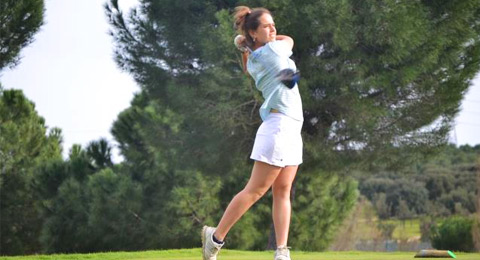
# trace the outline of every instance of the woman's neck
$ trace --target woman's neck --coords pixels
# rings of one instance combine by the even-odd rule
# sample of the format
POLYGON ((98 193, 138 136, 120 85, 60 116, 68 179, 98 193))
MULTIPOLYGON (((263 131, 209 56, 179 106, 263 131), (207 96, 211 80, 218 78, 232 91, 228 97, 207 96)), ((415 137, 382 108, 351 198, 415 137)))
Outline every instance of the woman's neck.
POLYGON ((257 50, 257 49, 262 47, 265 46, 266 43, 262 43, 256 42, 253 47, 253 51, 257 50))

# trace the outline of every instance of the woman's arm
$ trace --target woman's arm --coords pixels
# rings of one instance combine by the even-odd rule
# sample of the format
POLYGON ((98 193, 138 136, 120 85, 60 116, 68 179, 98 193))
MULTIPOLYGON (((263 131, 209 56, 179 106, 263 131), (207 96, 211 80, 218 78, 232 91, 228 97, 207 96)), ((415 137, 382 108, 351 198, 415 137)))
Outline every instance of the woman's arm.
POLYGON ((285 41, 288 45, 290 49, 293 49, 294 43, 293 39, 291 37, 284 35, 277 35, 276 38, 277 41, 285 41))

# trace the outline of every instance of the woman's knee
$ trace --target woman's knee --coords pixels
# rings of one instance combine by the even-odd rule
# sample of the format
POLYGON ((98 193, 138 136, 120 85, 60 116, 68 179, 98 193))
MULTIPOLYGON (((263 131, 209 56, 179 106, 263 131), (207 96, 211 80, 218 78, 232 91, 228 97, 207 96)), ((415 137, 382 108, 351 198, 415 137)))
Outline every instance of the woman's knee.
POLYGON ((257 201, 258 200, 262 197, 263 197, 265 193, 266 193, 268 189, 249 189, 247 188, 242 191, 243 192, 249 196, 253 201, 257 201))
POLYGON ((272 186, 272 191, 274 199, 283 199, 290 198, 291 186, 291 184, 277 184, 272 186))

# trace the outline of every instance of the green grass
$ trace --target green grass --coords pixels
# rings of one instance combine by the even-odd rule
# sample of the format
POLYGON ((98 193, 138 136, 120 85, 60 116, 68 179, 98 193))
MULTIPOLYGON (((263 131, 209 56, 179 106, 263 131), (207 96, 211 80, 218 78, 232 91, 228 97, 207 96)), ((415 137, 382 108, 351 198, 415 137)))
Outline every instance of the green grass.
POLYGON ((356 221, 355 231, 356 238, 366 240, 374 240, 382 237, 381 231, 378 227, 378 224, 382 223, 385 224, 393 224, 395 227, 394 231, 392 235, 392 239, 397 240, 407 240, 413 238, 420 238, 421 234, 420 227, 421 220, 419 218, 402 221, 397 219, 379 220, 375 211, 371 203, 367 201, 364 201, 357 204, 357 207, 359 207, 359 213, 356 219, 350 219, 350 221, 356 221))
MULTIPOLYGON (((383 223, 394 224, 395 228, 393 233, 392 238, 396 240, 406 240, 413 237, 417 237, 420 238, 420 219, 413 219, 411 220, 406 220, 405 222, 400 220, 389 220, 383 221, 383 223)), ((360 239, 371 240, 381 237, 381 233, 377 226, 379 224, 379 220, 374 220, 369 222, 366 220, 360 219, 355 230, 356 237, 360 239)))
MULTIPOLYGON (((414 238, 420 238, 421 234, 420 229, 420 219, 413 219, 404 221, 396 219, 383 220, 379 220, 373 207, 369 201, 364 200, 357 204, 352 216, 345 220, 344 226, 348 227, 354 223, 354 230, 349 230, 346 235, 350 237, 351 235, 357 240, 375 240, 383 237, 382 232, 377 225, 381 223, 386 224, 392 224, 396 226, 392 235, 392 239, 405 241, 414 238)), ((341 231, 340 234, 344 234, 341 231)))
POLYGON ((396 239, 406 239, 417 236, 420 237, 421 233, 420 232, 420 220, 418 219, 414 219, 410 220, 403 221, 399 220, 388 220, 385 222, 397 225, 393 233, 393 238, 396 239))
MULTIPOLYGON (((0 260, 66 260, 79 259, 102 260, 138 260, 159 259, 182 260, 201 260, 201 249, 182 249, 180 250, 146 251, 140 252, 114 252, 110 253, 78 254, 38 255, 30 256, 8 257, 0 257, 0 260)), ((415 253, 413 252, 397 252, 393 253, 373 252, 307 252, 291 251, 292 260, 384 260, 397 260, 412 259, 415 253)), ((256 260, 271 260, 273 257, 273 251, 263 251, 259 252, 231 250, 222 250, 217 260, 245 260, 249 259, 256 260)), ((480 253, 457 253, 457 259, 468 260, 476 260, 480 259, 480 253)))

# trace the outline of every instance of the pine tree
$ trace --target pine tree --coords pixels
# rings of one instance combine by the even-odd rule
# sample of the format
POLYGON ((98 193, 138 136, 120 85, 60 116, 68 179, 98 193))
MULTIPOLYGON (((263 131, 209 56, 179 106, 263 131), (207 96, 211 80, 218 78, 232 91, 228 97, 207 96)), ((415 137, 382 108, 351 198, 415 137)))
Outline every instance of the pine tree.
POLYGON ((134 224, 130 225, 135 218, 130 210, 134 210, 136 203, 141 203, 134 182, 117 167, 112 164, 110 154, 111 146, 106 140, 102 139, 90 142, 85 149, 76 144, 72 146, 67 160, 59 159, 46 161, 37 167, 30 185, 36 199, 36 206, 39 210, 41 221, 41 234, 37 237, 42 245, 42 251, 47 253, 70 252, 83 252, 106 251, 125 249, 131 249, 138 236, 132 236, 131 228, 134 224), (131 235, 129 239, 125 239, 126 235, 131 235), (111 241, 116 239, 116 243, 111 241))
POLYGON ((36 209, 36 200, 31 185, 35 168, 44 161, 57 159, 61 158, 61 131, 56 128, 51 129, 48 135, 44 119, 37 114, 34 104, 26 98, 20 90, 0 90, 0 220, 0 255, 24 254, 37 252, 40 247, 38 240, 42 221, 36 209))
MULTIPOLYGON (((296 194, 298 198, 308 198, 309 205, 295 201, 294 207, 299 216, 320 215, 306 227, 294 221, 291 225, 298 225, 299 234, 292 234, 291 241, 298 241, 301 249, 316 250, 325 248, 334 230, 352 207, 355 199, 355 184, 348 175, 351 168, 384 166, 397 168, 422 155, 430 153, 445 143, 452 121, 458 110, 460 101, 479 67, 480 52, 479 33, 480 2, 474 0, 458 1, 316 1, 271 0, 267 1, 144 1, 125 18, 119 9, 117 0, 111 0, 106 6, 116 47, 116 60, 120 67, 132 74, 143 90, 115 123, 113 130, 129 165, 141 164, 142 169, 135 174, 140 178, 151 172, 170 177, 177 171, 194 169, 206 176, 220 176, 222 181, 220 208, 224 207, 248 175, 248 157, 256 130, 260 122, 257 112, 262 100, 252 81, 242 73, 239 54, 232 43, 235 33, 232 27, 231 12, 236 5, 264 6, 272 11, 279 33, 289 35, 295 39, 294 58, 303 75, 299 85, 304 105, 305 163, 301 166, 296 194)), ((252 223, 238 224, 242 227, 254 226, 264 230, 268 215, 261 210, 268 202, 268 197, 253 213, 260 217, 252 223)), ((238 238, 243 236, 241 228, 232 231, 231 236, 238 238)), ((249 248, 261 248, 259 242, 249 248)), ((171 194, 167 186, 165 194, 171 194)))
POLYGON ((2 25, 0 28, 0 71, 5 67, 10 66, 12 67, 18 64, 20 59, 19 54, 21 49, 31 43, 34 35, 39 29, 43 23, 44 11, 44 0, 4 0, 0 2, 0 24, 2 25))
MULTIPOLYGON (((35 252, 40 248, 37 238, 39 234, 40 221, 34 205, 34 201, 29 184, 33 168, 42 160, 59 157, 61 153, 60 143, 61 139, 61 130, 56 128, 50 129, 50 133, 46 135, 46 127, 43 119, 35 112, 33 103, 27 100, 21 91, 13 90, 4 91, 0 83, 0 235, 0 255, 7 254, 22 254, 35 252)), ((0 72, 7 66, 13 67, 18 64, 20 50, 33 41, 33 36, 43 23, 44 5, 44 0, 6 0, 0 2, 0 72)))

